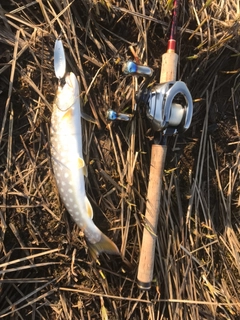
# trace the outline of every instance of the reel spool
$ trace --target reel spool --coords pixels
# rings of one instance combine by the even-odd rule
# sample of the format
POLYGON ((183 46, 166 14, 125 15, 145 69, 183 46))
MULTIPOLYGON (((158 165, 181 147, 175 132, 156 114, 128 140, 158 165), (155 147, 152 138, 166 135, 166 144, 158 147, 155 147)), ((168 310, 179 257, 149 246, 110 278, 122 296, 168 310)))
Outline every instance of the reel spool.
POLYGON ((181 133, 187 130, 191 123, 193 108, 192 98, 190 93, 185 83, 181 81, 172 81, 154 86, 150 92, 149 97, 147 103, 147 115, 150 120, 155 131, 163 131, 169 128, 173 129, 173 134, 181 133))

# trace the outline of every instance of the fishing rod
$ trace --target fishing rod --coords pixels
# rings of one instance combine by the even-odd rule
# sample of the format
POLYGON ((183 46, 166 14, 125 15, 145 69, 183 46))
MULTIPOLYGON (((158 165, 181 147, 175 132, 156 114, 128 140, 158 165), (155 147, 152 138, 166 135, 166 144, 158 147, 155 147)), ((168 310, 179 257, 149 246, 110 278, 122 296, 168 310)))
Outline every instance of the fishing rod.
POLYGON ((155 141, 152 146, 149 178, 145 217, 145 223, 146 227, 144 227, 137 278, 137 282, 140 289, 145 290, 150 290, 152 281, 155 257, 155 248, 157 236, 157 228, 161 202, 162 180, 164 172, 164 168, 167 151, 167 137, 187 130, 190 125, 192 116, 192 97, 185 83, 181 81, 176 81, 178 57, 176 50, 176 38, 177 24, 180 0, 175 0, 173 4, 171 30, 166 53, 162 57, 162 62, 160 80, 160 84, 158 84, 151 90, 148 103, 147 115, 152 122, 153 128, 157 132, 155 141))
MULTIPOLYGON (((147 66, 142 66, 132 61, 128 61, 123 64, 123 72, 128 75, 141 76, 146 78, 145 82, 140 91, 136 96, 136 100, 139 105, 146 104, 146 113, 148 118, 151 122, 155 135, 154 143, 152 144, 151 153, 150 169, 146 204, 145 219, 142 242, 140 253, 140 258, 138 268, 137 281, 139 288, 143 290, 149 290, 152 282, 155 256, 155 248, 157 236, 157 228, 161 202, 162 181, 167 150, 167 138, 172 135, 181 133, 187 130, 191 123, 193 108, 192 97, 185 83, 181 81, 176 81, 178 58, 176 51, 176 38, 177 24, 180 0, 174 0, 172 14, 170 36, 168 41, 167 52, 162 55, 162 61, 160 79, 160 83, 155 85, 150 90, 148 87, 153 73, 152 69, 147 66)), ((127 121, 132 120, 130 116, 109 110, 106 117, 110 120, 122 120, 127 121)))
POLYGON ((176 43, 177 31, 178 17, 180 2, 180 0, 174 0, 172 14, 172 18, 170 34, 167 47, 167 51, 166 53, 162 55, 162 61, 160 79, 160 83, 162 83, 170 81, 176 81, 177 67, 178 60, 178 56, 176 52, 176 43))

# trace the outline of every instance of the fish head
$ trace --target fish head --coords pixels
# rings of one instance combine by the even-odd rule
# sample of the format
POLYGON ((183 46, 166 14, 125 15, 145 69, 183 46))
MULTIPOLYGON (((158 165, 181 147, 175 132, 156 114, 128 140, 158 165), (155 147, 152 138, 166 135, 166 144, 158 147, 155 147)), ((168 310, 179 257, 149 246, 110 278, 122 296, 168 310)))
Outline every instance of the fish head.
POLYGON ((75 98, 78 98, 79 96, 79 86, 78 81, 74 73, 71 72, 67 74, 65 78, 65 86, 69 87, 68 88, 68 90, 72 90, 72 93, 75 98))
POLYGON ((58 105, 58 109, 62 111, 65 111, 72 107, 74 107, 75 103, 79 100, 79 85, 76 77, 74 73, 70 72, 72 73, 68 73, 65 77, 65 83, 63 86, 61 85, 58 86, 56 97, 56 104, 58 105))

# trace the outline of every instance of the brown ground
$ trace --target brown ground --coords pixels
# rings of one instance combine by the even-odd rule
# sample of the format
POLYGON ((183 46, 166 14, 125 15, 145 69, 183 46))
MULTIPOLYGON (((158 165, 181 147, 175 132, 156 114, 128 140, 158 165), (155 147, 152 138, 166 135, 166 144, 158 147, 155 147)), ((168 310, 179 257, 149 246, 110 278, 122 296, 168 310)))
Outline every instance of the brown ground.
POLYGON ((76 0, 69 4, 68 0, 58 1, 24 1, 2 1, 0 9, 0 265, 0 319, 184 319, 240 319, 239 286, 240 263, 239 160, 239 3, 235 0, 182 2, 179 19, 178 44, 179 64, 177 77, 187 83, 194 100, 194 114, 191 127, 184 135, 170 138, 163 182, 153 285, 149 292, 142 292, 137 288, 136 279, 142 236, 150 158, 152 132, 143 110, 138 110, 130 123, 119 122, 108 124, 104 116, 109 107, 117 111, 131 113, 133 104, 133 78, 124 76, 121 70, 121 63, 132 56, 128 45, 133 45, 140 59, 154 68, 154 81, 158 82, 162 55, 166 50, 171 18, 171 1, 116 1, 76 0), (53 71, 53 52, 54 42, 61 29, 64 33, 63 40, 67 56, 68 68, 80 77, 84 111, 96 119, 97 125, 83 120, 85 161, 88 165, 87 191, 94 210, 94 222, 118 245, 127 264, 117 257, 102 255, 94 265, 88 257, 86 243, 58 197, 50 160, 49 145, 49 131, 51 108, 57 82, 53 71), (145 19, 142 15, 156 19, 145 19))

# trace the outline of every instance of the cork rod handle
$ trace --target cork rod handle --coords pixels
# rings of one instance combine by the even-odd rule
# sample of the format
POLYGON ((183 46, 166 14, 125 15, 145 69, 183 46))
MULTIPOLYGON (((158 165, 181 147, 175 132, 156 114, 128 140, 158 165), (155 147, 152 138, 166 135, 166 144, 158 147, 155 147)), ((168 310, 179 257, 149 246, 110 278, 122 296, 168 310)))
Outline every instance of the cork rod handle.
POLYGON ((175 52, 169 51, 166 52, 166 53, 162 55, 161 76, 160 74, 160 83, 163 83, 171 81, 176 81, 177 70, 178 56, 175 52))
POLYGON ((157 229, 159 212, 160 208, 160 200, 162 184, 162 179, 164 170, 164 166, 167 150, 167 145, 159 145, 153 144, 152 147, 150 171, 147 198, 145 218, 145 222, 146 224, 144 228, 140 258, 138 269, 138 273, 137 278, 139 288, 145 290, 149 290, 151 286, 151 282, 153 277, 153 272, 155 252, 155 248, 157 229))

